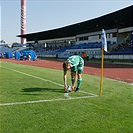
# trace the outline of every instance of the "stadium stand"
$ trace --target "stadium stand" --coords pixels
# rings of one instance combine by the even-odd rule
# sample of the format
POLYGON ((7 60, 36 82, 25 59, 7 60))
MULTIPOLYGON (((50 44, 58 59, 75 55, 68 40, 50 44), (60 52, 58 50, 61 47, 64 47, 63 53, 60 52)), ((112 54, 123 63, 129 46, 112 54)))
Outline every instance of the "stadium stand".
POLYGON ((125 8, 103 16, 90 20, 63 27, 46 31, 22 35, 18 35, 17 37, 19 37, 26 38, 27 42, 28 43, 32 42, 34 46, 35 44, 39 46, 35 47, 35 48, 37 55, 46 56, 56 57, 58 54, 58 57, 66 57, 72 55, 70 54, 75 54, 75 51, 80 54, 83 52, 87 52, 87 49, 90 54, 90 57, 93 57, 100 58, 100 55, 102 43, 101 42, 101 30, 105 28, 107 38, 108 48, 108 52, 104 54, 108 55, 118 53, 125 54, 129 54, 129 58, 133 58, 132 56, 130 56, 132 53, 132 44, 126 43, 125 42, 125 41, 130 40, 132 40, 132 30, 133 26, 132 19, 132 10, 133 6, 130 6, 125 8), (47 44, 46 48, 45 44, 47 44), (126 46, 129 45, 131 46, 126 46))

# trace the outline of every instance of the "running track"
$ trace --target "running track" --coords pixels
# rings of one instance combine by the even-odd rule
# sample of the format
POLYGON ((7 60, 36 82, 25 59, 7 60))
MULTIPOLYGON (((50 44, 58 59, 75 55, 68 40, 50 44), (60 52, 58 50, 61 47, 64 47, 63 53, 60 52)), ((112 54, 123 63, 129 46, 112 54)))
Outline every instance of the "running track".
MULTIPOLYGON (((104 65, 104 77, 106 77, 118 80, 123 81, 130 83, 133 83, 133 69, 131 65, 124 65, 120 64, 122 65, 111 64, 108 64, 104 65)), ((40 60, 33 61, 29 61, 25 60, 27 61, 21 60, 20 61, 13 59, 0 59, 0 61, 7 62, 13 62, 13 63, 29 65, 42 67, 46 68, 50 68, 62 70, 62 62, 56 61, 40 60)), ((99 64, 94 64, 87 62, 87 64, 85 63, 84 71, 83 72, 84 74, 88 74, 93 75, 100 76, 101 72, 101 65, 99 64)))

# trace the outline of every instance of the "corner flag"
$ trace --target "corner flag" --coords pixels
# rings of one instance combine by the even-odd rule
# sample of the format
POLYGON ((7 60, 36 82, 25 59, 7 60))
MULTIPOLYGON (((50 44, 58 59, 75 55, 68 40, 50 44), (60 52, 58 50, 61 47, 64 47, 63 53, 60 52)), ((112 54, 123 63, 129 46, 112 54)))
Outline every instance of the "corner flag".
POLYGON ((102 86, 103 76, 103 72, 104 58, 104 51, 108 52, 107 51, 107 45, 106 34, 103 28, 102 31, 102 53, 101 58, 102 56, 101 69, 101 73, 100 86, 100 94, 98 95, 102 96, 102 86))
POLYGON ((102 46, 104 46, 104 51, 108 52, 107 51, 107 43, 106 34, 103 28, 102 30, 102 46))

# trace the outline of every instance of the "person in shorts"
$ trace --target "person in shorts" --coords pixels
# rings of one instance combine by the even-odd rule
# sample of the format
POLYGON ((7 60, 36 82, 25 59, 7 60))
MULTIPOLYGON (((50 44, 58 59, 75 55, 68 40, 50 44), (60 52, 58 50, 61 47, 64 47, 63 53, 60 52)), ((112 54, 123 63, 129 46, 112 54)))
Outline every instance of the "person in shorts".
POLYGON ((81 56, 77 55, 72 55, 74 56, 70 56, 63 64, 63 69, 64 73, 63 75, 64 83, 64 87, 65 91, 69 91, 67 89, 67 71, 70 70, 71 72, 71 80, 72 84, 71 89, 72 90, 76 92, 80 89, 82 82, 82 74, 84 67, 84 60, 81 56), (76 85, 77 82, 77 87, 76 85))

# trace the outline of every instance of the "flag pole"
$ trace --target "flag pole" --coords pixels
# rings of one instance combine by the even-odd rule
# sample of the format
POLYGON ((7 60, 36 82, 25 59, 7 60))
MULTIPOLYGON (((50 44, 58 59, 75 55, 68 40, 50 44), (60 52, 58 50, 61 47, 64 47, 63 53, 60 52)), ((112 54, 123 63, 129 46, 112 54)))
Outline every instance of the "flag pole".
POLYGON ((99 96, 102 96, 102 88, 103 76, 103 70, 104 58, 104 46, 102 46, 102 59, 101 68, 101 72, 100 85, 100 91, 99 96))
POLYGON ((107 51, 107 43, 106 34, 103 28, 102 31, 102 52, 101 59, 102 57, 101 68, 101 73, 100 86, 100 91, 99 96, 102 96, 102 86, 103 82, 102 84, 103 80, 103 72, 104 58, 104 51, 108 52, 107 51))

